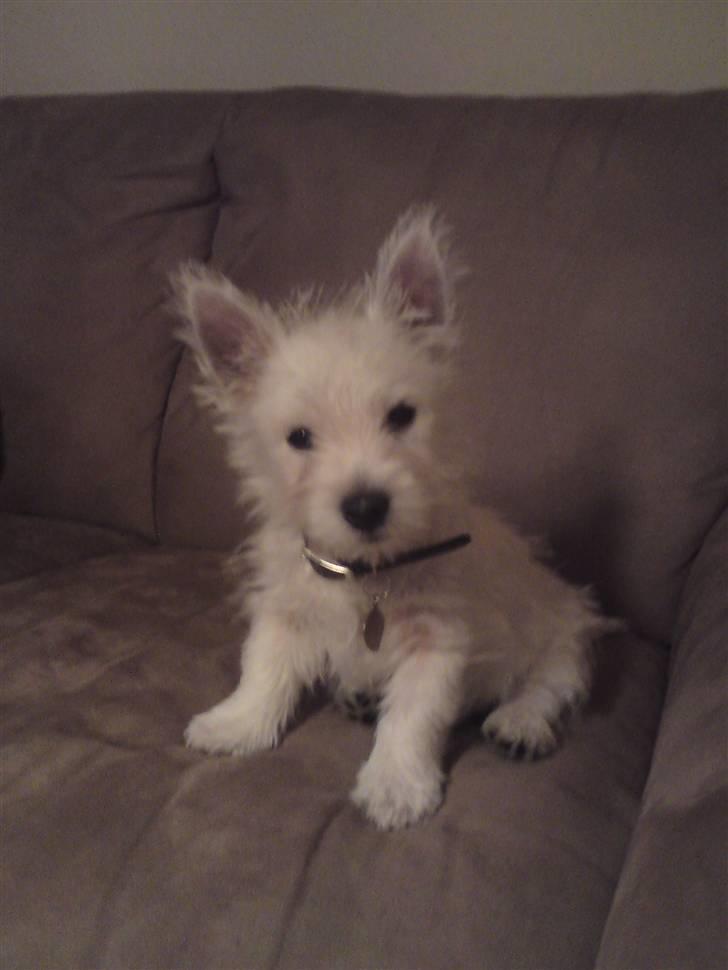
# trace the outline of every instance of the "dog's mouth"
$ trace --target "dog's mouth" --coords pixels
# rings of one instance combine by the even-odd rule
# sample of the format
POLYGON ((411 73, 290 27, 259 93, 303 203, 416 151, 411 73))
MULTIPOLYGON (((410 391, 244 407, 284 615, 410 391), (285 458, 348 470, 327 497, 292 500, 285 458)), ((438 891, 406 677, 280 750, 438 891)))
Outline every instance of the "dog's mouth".
POLYGON ((376 546, 380 546, 387 541, 387 535, 386 530, 382 529, 375 532, 362 534, 359 537, 369 549, 376 546))

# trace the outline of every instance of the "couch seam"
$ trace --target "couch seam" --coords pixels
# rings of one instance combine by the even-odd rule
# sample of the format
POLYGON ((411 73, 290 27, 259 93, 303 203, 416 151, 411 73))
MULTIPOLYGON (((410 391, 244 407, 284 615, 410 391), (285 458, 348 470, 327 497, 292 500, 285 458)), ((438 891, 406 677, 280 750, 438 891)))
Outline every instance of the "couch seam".
MULTIPOLYGON (((172 366, 169 382, 162 403, 159 425, 159 430, 152 457, 151 482, 152 524, 154 541, 158 546, 162 544, 160 524, 159 497, 159 481, 160 473, 159 464, 172 394, 185 352, 185 348, 181 344, 172 366)), ((220 124, 212 144, 209 159, 212 168, 215 185, 215 200, 216 210, 208 241, 207 250, 202 259, 206 264, 210 261, 221 215, 222 205, 222 196, 217 157, 217 146, 226 123, 230 107, 229 99, 223 109, 220 124)))
POLYGON ((152 508, 154 543, 161 546, 161 537, 159 519, 159 464, 170 402, 179 369, 185 350, 181 347, 176 354, 162 404, 158 433, 152 459, 152 508))

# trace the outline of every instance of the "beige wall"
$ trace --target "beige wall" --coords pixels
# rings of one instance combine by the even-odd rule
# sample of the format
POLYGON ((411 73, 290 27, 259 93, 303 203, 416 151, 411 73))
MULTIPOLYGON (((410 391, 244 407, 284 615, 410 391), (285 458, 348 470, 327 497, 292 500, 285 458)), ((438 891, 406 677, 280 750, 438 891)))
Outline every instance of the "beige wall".
POLYGON ((412 92, 531 93, 582 93, 638 90, 688 90, 727 85, 726 18, 728 6, 724 0, 1 0, 0 88, 3 94, 90 92, 133 90, 247 88, 307 84, 412 92))

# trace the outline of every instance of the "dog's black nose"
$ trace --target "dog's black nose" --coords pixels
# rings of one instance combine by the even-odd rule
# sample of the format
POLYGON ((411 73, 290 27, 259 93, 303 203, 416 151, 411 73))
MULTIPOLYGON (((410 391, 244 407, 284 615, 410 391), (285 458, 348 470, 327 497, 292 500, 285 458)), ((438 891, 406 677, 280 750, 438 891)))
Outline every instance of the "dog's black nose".
POLYGON ((364 489, 349 494, 341 501, 341 509, 344 519, 357 530, 370 533, 374 531, 384 523, 388 514, 390 503, 389 495, 385 491, 374 489, 364 489))

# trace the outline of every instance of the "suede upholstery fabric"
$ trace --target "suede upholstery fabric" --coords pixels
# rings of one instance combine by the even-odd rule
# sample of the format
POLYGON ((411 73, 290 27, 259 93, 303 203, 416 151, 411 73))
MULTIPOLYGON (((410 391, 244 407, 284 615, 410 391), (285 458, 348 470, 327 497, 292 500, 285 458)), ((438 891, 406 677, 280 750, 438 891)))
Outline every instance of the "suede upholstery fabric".
POLYGON ((574 99, 419 98, 301 90, 248 94, 145 95, 0 101, 0 383, 5 465, 0 482, 0 919, 3 967, 57 970, 219 968, 298 970, 524 970, 718 970, 726 965, 726 653, 728 649, 728 347, 726 283, 726 93, 574 99), (378 245, 403 208, 426 200, 439 206, 468 268, 458 295, 465 328, 461 380, 451 407, 477 500, 494 504, 527 531, 548 536, 559 570, 594 589, 630 629, 600 645, 594 698, 558 754, 535 765, 510 764, 480 740, 475 722, 458 727, 448 750, 449 785, 437 816, 404 833, 378 833, 350 805, 348 793, 373 740, 372 728, 346 721, 316 694, 279 750, 244 759, 204 757, 183 747, 184 725, 235 686, 246 620, 228 599, 234 572, 227 555, 251 528, 209 417, 193 401, 194 374, 167 308, 167 275, 183 259, 208 260, 273 303, 315 281, 333 293, 371 268, 378 245))

